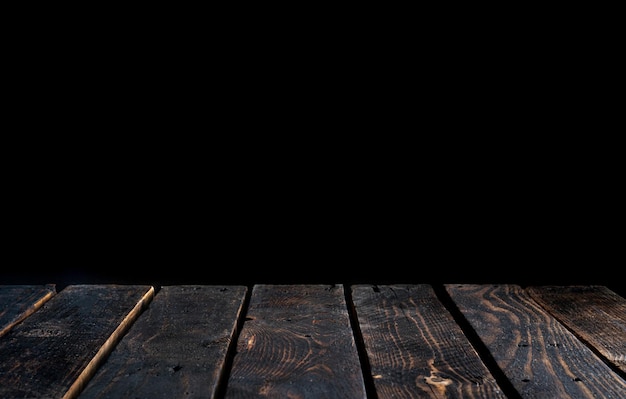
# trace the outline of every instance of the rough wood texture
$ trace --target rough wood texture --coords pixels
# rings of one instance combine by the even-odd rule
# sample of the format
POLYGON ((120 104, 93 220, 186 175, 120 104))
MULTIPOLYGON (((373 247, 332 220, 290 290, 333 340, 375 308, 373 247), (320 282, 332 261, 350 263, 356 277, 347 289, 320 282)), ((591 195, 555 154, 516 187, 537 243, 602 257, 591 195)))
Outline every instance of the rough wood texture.
POLYGON ((275 285, 219 286, 194 285, 166 286, 156 292, 152 286, 89 285, 68 287, 51 296, 46 285, 24 290, 25 286, 0 287, 0 320, 8 327, 0 340, 0 399, 48 398, 61 399, 123 398, 134 399, 184 398, 369 399, 413 398, 576 399, 626 399, 626 380, 620 359, 624 352, 624 299, 602 286, 550 286, 522 288, 516 285, 479 285, 463 284, 435 286, 409 284, 336 286, 332 285, 275 285))
POLYGON ((158 292, 150 305, 111 354, 105 365, 100 369, 80 396, 80 399, 105 398, 189 398, 214 398, 225 364, 226 356, 233 338, 247 290, 246 286, 164 286, 158 292))
POLYGON ((56 287, 53 283, 46 285, 0 285, 0 337, 7 333, 11 328, 29 316, 38 309, 48 300, 56 294, 56 287))
POLYGON ((444 287, 490 352, 497 363, 522 398, 534 399, 543 398, 549 399, 584 398, 624 398, 626 393, 626 382, 613 371, 584 344, 538 304, 518 285, 448 285, 444 287))
POLYGON ((383 286, 357 285, 352 287, 352 297, 369 360, 378 398, 502 398, 506 397, 452 316, 438 299, 430 285, 415 285, 405 286, 393 285, 383 286))
POLYGON ((246 320, 239 338, 226 393, 226 398, 248 398, 257 397, 280 398, 365 398, 366 394, 362 371, 346 305, 343 287, 339 285, 257 285, 253 287, 246 320))
POLYGON ((77 285, 66 287, 43 305, 40 309, 8 332, 0 340, 0 398, 74 398, 99 364, 139 313, 144 304, 151 299, 152 286, 77 285))
POLYGON ((536 301, 583 340, 594 347, 606 360, 620 369, 623 377, 626 370, 626 300, 604 286, 536 286, 526 288, 532 298, 536 301))

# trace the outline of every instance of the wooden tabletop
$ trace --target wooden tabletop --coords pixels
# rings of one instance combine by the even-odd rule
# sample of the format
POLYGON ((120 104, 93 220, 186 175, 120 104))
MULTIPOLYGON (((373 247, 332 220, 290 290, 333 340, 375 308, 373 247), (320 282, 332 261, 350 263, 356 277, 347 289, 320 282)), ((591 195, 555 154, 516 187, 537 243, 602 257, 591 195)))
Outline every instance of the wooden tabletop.
POLYGON ((26 398, 364 398, 626 398, 626 299, 602 285, 522 286, 511 284, 374 285, 272 284, 240 285, 171 285, 75 284, 58 289, 55 285, 0 285, 0 398, 26 398))

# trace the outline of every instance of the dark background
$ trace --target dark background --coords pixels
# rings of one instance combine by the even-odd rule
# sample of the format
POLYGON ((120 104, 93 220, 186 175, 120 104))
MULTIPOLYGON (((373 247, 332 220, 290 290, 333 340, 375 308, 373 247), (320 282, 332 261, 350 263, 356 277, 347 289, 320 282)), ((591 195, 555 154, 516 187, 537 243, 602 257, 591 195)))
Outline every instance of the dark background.
POLYGON ((585 159, 578 151, 568 158, 560 143, 540 152, 534 143, 521 151, 495 145, 490 136, 477 145, 476 139, 422 140, 382 140, 379 135, 350 137, 342 142, 334 134, 322 140, 313 134, 297 141, 284 136, 225 140, 170 141, 167 136, 158 148, 120 138, 109 145, 75 147, 74 137, 66 141, 69 151, 49 153, 45 144, 35 157, 32 143, 22 149, 25 157, 11 165, 16 174, 10 186, 5 179, 5 215, 1 283, 56 283, 61 286, 74 283, 175 284, 336 283, 430 283, 603 284, 624 295, 624 285, 617 274, 624 259, 619 234, 622 215, 619 190, 609 160, 585 159))
POLYGON ((263 18, 253 9, 176 14, 168 8, 164 17, 147 15, 148 10, 85 10, 83 19, 71 12, 53 19, 46 10, 29 10, 13 29, 5 50, 5 131, 2 144, 2 230, 0 283, 229 283, 427 283, 603 284, 625 293, 618 273, 624 264, 623 237, 622 148, 612 131, 623 123, 615 97, 621 77, 612 24, 592 25, 578 17, 565 18, 562 10, 479 11, 471 19, 464 10, 410 12, 373 10, 300 10, 267 12, 263 18))

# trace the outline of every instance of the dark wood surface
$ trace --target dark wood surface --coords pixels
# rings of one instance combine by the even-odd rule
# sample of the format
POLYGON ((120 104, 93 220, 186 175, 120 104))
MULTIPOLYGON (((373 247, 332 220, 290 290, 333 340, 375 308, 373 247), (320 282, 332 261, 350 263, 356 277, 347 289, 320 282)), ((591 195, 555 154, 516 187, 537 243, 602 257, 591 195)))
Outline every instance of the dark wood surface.
POLYGON ((529 287, 528 292, 532 298, 545 308, 564 325, 571 330, 582 340, 590 343, 592 347, 611 363, 617 365, 622 371, 626 373, 626 341, 624 337, 624 326, 623 321, 626 314, 626 302, 612 291, 602 286, 551 287, 529 287))
POLYGON ((18 285, 12 286, 5 286, 0 289, 0 304, 4 304, 0 309, 0 337, 7 332, 15 325, 30 315, 46 302, 52 296, 56 293, 56 287, 52 283, 44 286, 35 285, 25 286, 18 285))
POLYGON ((230 341, 234 338, 247 287, 241 286, 224 287, 218 286, 191 286, 163 286, 155 300, 116 348, 82 394, 80 398, 117 398, 136 397, 138 392, 145 398, 175 397, 174 393, 187 397, 213 397, 226 368, 225 364, 230 341))
POLYGON ((93 284, 62 287, 33 285, 0 285, 0 359, 0 397, 7 399, 28 398, 281 398, 566 398, 623 398, 626 391, 626 299, 604 286, 539 286, 523 287, 513 284, 443 284, 337 285, 313 284, 202 285, 161 286, 93 284))
MULTIPOLYGON (((626 382, 606 362, 610 363, 617 368, 618 363, 595 355, 594 350, 583 343, 575 335, 578 329, 571 331, 558 321, 550 311, 552 307, 545 308, 533 301, 526 291, 516 286, 449 285, 445 287, 451 297, 487 349, 494 360, 518 393, 525 398, 559 398, 582 397, 602 398, 623 396, 626 392, 626 382)), ((605 334, 604 325, 616 322, 612 315, 599 312, 593 308, 593 303, 587 302, 584 291, 580 289, 579 298, 569 303, 571 308, 588 307, 587 316, 593 317, 596 324, 594 334, 605 334)), ((625 353, 623 343, 626 338, 626 331, 623 324, 621 330, 613 331, 616 342, 622 342, 620 352, 625 353)), ((594 289, 588 289, 591 296, 597 295, 594 289)), ((572 299, 568 288, 566 298, 572 299)))
POLYGON ((260 396, 282 398, 296 397, 361 398, 366 396, 364 379, 345 301, 344 287, 340 285, 331 286, 313 285, 255 285, 253 289, 244 325, 239 338, 226 393, 226 398, 240 398, 260 396))
MULTIPOLYGON (((77 285, 68 287, 45 302, 40 309, 7 332, 0 341, 0 373, 2 380, 0 387, 1 398, 50 398, 75 397, 89 380, 102 361, 151 298, 155 290, 151 286, 83 286, 77 285)), ((6 297, 2 307, 12 306, 11 299, 6 297)))
POLYGON ((374 287, 360 284, 352 289, 353 301, 371 368, 371 376, 379 397, 397 398, 410 397, 481 397, 504 398, 504 394, 459 326, 429 285, 374 287))

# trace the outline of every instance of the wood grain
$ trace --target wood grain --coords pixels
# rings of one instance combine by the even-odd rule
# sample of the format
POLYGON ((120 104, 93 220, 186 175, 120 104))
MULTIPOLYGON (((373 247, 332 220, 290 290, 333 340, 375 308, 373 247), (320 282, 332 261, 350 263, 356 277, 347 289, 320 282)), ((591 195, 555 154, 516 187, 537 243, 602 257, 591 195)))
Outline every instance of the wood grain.
POLYGON ((225 367, 226 357, 233 338, 247 290, 246 286, 208 286, 186 285, 182 286, 165 286, 160 289, 150 305, 119 344, 82 393, 79 399, 106 398, 214 398, 225 367))
POLYGON ((76 285, 66 287, 43 305, 40 309, 22 322, 14 327, 0 339, 0 394, 1 398, 75 398, 101 362, 151 298, 153 288, 148 286, 76 285))
POLYGON ((279 398, 365 398, 366 394, 363 376, 346 304, 343 286, 337 285, 255 285, 252 291, 246 321, 240 334, 226 393, 226 399, 258 397, 279 398))
POLYGON ((444 287, 487 348, 501 369, 522 398, 534 399, 541 398, 558 399, 577 398, 623 398, 626 391, 626 382, 613 371, 591 350, 537 303, 519 285, 477 285, 467 284, 455 285, 449 284, 444 287))
POLYGON ((56 293, 56 286, 53 284, 45 285, 0 285, 0 337, 7 333, 11 328, 29 316, 42 306, 46 301, 53 297, 56 293))
POLYGON ((623 367, 625 336, 625 299, 603 286, 543 286, 450 284, 438 286, 423 284, 352 285, 288 284, 251 285, 167 285, 158 290, 150 285, 70 285, 56 293, 52 285, 0 286, 0 382, 0 399, 208 398, 212 399, 267 398, 387 399, 395 398, 626 399, 626 380, 623 367))
POLYGON ((609 362, 621 370, 623 377, 626 372, 626 300, 604 286, 535 286, 526 288, 530 296, 567 327, 577 336, 593 347, 609 362))
POLYGON ((381 286, 355 285, 352 289, 352 297, 369 360, 376 391, 380 399, 395 398, 505 398, 504 394, 452 316, 439 300, 430 285, 385 285, 381 286))

